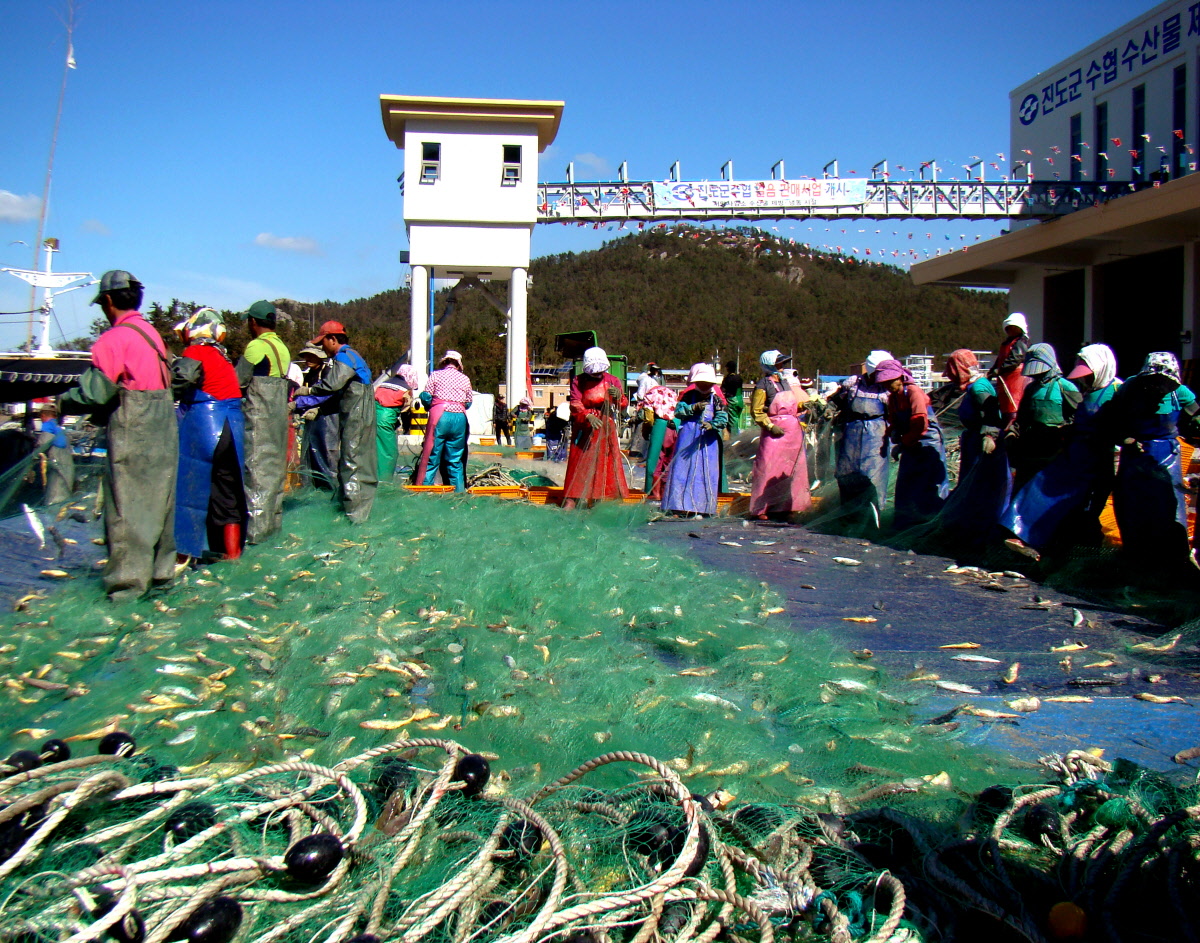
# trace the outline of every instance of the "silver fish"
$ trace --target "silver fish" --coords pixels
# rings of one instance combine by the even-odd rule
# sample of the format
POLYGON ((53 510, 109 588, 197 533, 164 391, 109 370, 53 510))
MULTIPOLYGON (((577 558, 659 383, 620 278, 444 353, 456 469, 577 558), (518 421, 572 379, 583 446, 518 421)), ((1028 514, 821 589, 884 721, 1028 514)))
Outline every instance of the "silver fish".
POLYGON ((34 510, 27 504, 22 504, 23 511, 30 528, 34 535, 39 541, 39 550, 44 549, 46 545, 46 530, 40 519, 34 510))
POLYGON ((181 745, 189 742, 195 738, 197 734, 197 728, 193 726, 183 731, 175 737, 166 741, 166 745, 181 745))
POLYGON ((182 712, 174 716, 173 720, 177 722, 183 722, 203 716, 206 716, 216 712, 216 709, 197 709, 182 712))
POLYGON ((189 666, 172 663, 168 663, 157 668, 155 672, 170 675, 184 675, 193 673, 193 668, 189 666))
POLYGON ((732 702, 713 694, 702 692, 693 695, 693 699, 706 703, 717 705, 725 708, 739 711, 742 709, 732 702))
POLYGON ((951 660, 966 662, 986 664, 999 664, 1003 663, 1001 660, 981 655, 964 654, 953 656, 951 660))
POLYGON ((861 566, 861 561, 852 558, 837 556, 831 558, 835 563, 846 566, 861 566))
POLYGON ((968 685, 955 682, 938 680, 935 684, 936 687, 950 692, 974 695, 980 695, 982 692, 975 688, 968 685))
POLYGON ((193 703, 199 703, 201 698, 186 688, 176 685, 163 687, 162 692, 165 694, 173 695, 184 699, 193 703))
POLYGON ((245 631, 254 631, 255 627, 250 623, 242 619, 231 616, 222 616, 217 620, 219 625, 224 628, 229 629, 236 628, 245 631))

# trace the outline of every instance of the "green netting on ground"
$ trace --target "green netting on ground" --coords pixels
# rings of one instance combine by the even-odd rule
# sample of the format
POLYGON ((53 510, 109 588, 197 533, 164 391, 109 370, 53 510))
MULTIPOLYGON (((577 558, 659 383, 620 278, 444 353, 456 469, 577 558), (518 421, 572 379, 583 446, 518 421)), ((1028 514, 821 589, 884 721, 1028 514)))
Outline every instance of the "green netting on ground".
POLYGON ((917 720, 916 690, 844 655, 833 635, 799 634, 779 621, 777 599, 766 587, 710 570, 644 539, 650 509, 609 504, 585 513, 463 495, 422 496, 383 486, 370 523, 350 528, 323 495, 290 500, 283 535, 232 563, 189 572, 170 590, 133 606, 109 607, 94 575, 84 572, 54 597, 27 600, 0 628, 8 748, 41 750, 45 738, 65 738, 81 759, 0 780, 0 936, 25 943, 80 943, 109 934, 129 943, 172 939, 225 943, 194 924, 230 926, 236 907, 242 941, 340 941, 365 932, 386 940, 613 943, 731 939, 972 939, 982 920, 1003 939, 1042 939, 1054 903, 1073 902, 1097 915, 1108 898, 1065 882, 1084 838, 1110 851, 1088 885, 1136 900, 1151 875, 1168 875, 1169 895, 1194 892, 1194 789, 1077 757, 1043 771, 953 740, 917 720), (1105 834, 1063 802, 1092 788, 1070 785, 1083 769, 1131 805, 1134 824, 1105 834), (1022 797, 1049 789, 1055 783, 1053 834, 1030 845, 1022 797), (115 730, 133 736, 139 753, 123 760, 90 755, 115 730), (1013 807, 998 837, 979 821, 1013 807), (486 789, 472 797, 482 758, 492 763, 486 789))

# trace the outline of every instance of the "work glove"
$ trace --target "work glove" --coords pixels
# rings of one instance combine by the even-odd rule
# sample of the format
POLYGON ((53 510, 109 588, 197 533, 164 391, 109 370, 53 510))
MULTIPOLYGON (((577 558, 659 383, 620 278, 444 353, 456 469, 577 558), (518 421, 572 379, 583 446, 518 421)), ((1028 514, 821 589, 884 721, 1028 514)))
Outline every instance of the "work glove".
POLYGON ((692 406, 692 415, 697 416, 702 415, 705 411, 707 407, 707 403, 697 403, 692 406))
POLYGON ((311 422, 318 417, 318 410, 316 407, 309 409, 302 413, 301 418, 305 421, 311 422))
POLYGON ((986 435, 982 437, 981 444, 981 449, 983 454, 992 454, 995 450, 996 446, 996 442, 994 437, 990 435, 986 435))
POLYGON ((589 414, 586 418, 592 429, 599 430, 603 424, 600 416, 593 414, 589 414))
POLYGON ((615 402, 619 399, 617 388, 610 386, 607 389, 607 395, 609 399, 615 402))
POLYGON ((770 436, 774 438, 784 437, 785 433, 783 429, 777 426, 772 425, 767 427, 767 431, 770 436))
POLYGON ((707 431, 712 431, 713 427, 712 423, 706 420, 700 423, 702 430, 707 431))
POLYGON ((303 385, 298 388, 296 396, 306 396, 311 395, 311 388, 307 385, 303 385))

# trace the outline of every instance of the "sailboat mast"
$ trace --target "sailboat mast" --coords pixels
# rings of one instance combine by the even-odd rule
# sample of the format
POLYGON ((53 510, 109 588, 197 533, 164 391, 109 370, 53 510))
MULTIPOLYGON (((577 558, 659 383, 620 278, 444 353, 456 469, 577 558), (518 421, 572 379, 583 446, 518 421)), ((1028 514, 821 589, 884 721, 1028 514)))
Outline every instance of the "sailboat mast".
MULTIPOLYGON (((73 34, 75 23, 75 0, 67 0, 67 15, 65 23, 67 34, 67 46, 59 95, 44 185, 38 228, 33 250, 33 269, 38 269, 48 211, 48 206, 58 134, 63 108, 69 70, 75 68, 73 48, 73 34)), ((28 323, 26 349, 32 349, 34 326, 34 317, 31 312, 28 323)), ((37 310, 36 299, 36 288, 32 287, 29 308, 32 313, 37 310)))

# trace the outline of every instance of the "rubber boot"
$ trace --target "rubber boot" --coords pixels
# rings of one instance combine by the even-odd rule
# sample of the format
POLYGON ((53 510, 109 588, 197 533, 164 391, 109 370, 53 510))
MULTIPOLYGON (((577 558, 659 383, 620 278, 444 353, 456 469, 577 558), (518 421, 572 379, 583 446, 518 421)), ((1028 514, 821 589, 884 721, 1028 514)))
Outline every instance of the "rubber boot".
POLYGON ((235 560, 239 559, 242 553, 241 532, 241 525, 236 523, 224 525, 223 531, 225 554, 227 560, 235 560))

